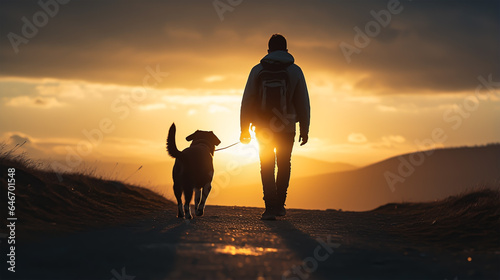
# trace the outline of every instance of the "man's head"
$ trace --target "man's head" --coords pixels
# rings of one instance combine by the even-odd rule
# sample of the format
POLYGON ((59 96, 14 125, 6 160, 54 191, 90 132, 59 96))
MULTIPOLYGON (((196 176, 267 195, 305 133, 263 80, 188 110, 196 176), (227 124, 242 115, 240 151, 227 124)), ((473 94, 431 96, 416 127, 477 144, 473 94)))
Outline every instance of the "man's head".
POLYGON ((280 34, 277 33, 272 35, 268 43, 268 53, 279 50, 284 51, 288 51, 287 48, 287 43, 285 37, 280 34))

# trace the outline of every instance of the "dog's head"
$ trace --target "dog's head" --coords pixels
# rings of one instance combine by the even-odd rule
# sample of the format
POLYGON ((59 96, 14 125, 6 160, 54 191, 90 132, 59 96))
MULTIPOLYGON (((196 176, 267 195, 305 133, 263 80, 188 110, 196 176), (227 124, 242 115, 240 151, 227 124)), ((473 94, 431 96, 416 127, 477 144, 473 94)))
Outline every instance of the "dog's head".
POLYGON ((211 131, 205 131, 197 130, 192 134, 186 137, 187 142, 188 141, 193 141, 192 145, 201 144, 205 144, 209 147, 210 151, 210 152, 213 156, 215 150, 215 146, 218 146, 221 142, 215 134, 211 131))

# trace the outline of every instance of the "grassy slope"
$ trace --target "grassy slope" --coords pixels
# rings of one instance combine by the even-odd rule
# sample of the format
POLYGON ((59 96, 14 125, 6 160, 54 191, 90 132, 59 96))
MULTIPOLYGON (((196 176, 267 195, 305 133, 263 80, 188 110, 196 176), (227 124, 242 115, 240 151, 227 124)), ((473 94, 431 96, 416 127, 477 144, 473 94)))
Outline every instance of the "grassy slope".
POLYGON ((388 204, 371 211, 375 213, 391 215, 393 222, 389 231, 408 238, 417 242, 453 250, 460 250, 465 243, 479 251, 484 250, 500 250, 500 190, 484 189, 464 193, 433 202, 421 203, 388 204))
MULTIPOLYGON (((7 157, 0 155, 0 192, 7 194, 7 168, 15 168, 16 190, 16 201, 15 201, 18 232, 21 236, 25 235, 34 236, 45 233, 56 233, 77 231, 92 228, 101 228, 126 223, 146 216, 158 211, 172 211, 174 203, 147 189, 114 181, 104 180, 81 174, 64 174, 60 182, 55 173, 42 171, 35 167, 35 164, 23 157, 7 157)), ((6 220, 7 211, 1 210, 0 219, 6 220)), ((3 194, 1 198, 8 199, 3 194)), ((1 205, 8 206, 2 201, 1 205)))

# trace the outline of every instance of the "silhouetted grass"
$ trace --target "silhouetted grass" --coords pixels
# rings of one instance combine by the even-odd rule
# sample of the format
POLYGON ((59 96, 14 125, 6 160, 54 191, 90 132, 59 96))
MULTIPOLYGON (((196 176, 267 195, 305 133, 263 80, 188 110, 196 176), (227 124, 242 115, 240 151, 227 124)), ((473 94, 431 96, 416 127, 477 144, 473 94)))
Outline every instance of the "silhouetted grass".
POLYGON ((434 202, 420 203, 387 204, 372 211, 394 216, 394 221, 389 230, 396 234, 405 236, 412 240, 443 248, 459 250, 469 249, 480 250, 500 250, 500 188, 482 188, 469 191, 434 202))
MULTIPOLYGON (((31 160, 24 154, 16 155, 0 147, 0 192, 7 193, 7 168, 15 168, 16 191, 15 212, 19 221, 18 236, 33 236, 39 233, 59 233, 111 226, 149 217, 157 211, 171 211, 173 203, 160 195, 144 188, 123 183, 118 181, 101 179, 91 176, 92 172, 64 174, 61 182, 55 172, 43 171, 43 164, 31 160)), ((5 220, 8 211, 0 211, 0 219, 5 220)))

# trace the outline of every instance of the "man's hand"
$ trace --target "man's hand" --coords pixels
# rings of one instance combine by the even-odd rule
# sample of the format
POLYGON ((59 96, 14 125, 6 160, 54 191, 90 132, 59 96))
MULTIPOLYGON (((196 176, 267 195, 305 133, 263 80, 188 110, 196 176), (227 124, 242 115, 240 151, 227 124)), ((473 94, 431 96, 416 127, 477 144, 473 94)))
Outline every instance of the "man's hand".
POLYGON ((240 142, 243 144, 249 144, 251 140, 251 136, 249 130, 245 130, 241 132, 240 137, 240 142))
POLYGON ((305 135, 300 135, 299 138, 299 142, 301 142, 300 146, 301 146, 305 145, 308 141, 308 136, 307 134, 305 135))

